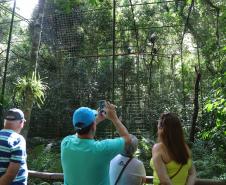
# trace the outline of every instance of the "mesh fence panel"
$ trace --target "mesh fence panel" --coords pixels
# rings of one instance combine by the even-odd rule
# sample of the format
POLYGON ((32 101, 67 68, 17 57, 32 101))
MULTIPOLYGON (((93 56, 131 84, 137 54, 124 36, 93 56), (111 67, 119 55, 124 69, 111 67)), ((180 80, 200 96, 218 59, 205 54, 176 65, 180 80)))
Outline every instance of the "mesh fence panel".
MULTIPOLYGON (((42 29, 41 45, 39 53, 38 70, 43 77, 45 77, 49 87, 45 103, 41 109, 34 107, 32 114, 31 129, 30 136, 61 137, 73 131, 71 124, 71 118, 74 108, 81 106, 90 106, 97 109, 96 102, 100 99, 105 99, 112 100, 113 76, 114 78, 114 102, 117 106, 122 120, 128 128, 130 132, 139 135, 148 136, 155 131, 155 122, 159 115, 172 101, 166 103, 166 107, 158 107, 157 99, 162 97, 162 102, 170 96, 168 93, 164 99, 164 93, 169 92, 173 87, 173 81, 172 72, 164 73, 162 71, 169 67, 173 68, 175 64, 179 62, 180 58, 178 51, 180 46, 181 34, 184 26, 176 24, 171 17, 163 18, 167 12, 167 8, 174 6, 174 1, 166 1, 162 3, 155 2, 151 3, 142 1, 142 3, 137 2, 132 4, 128 1, 117 1, 116 6, 115 35, 115 40, 112 39, 113 31, 112 4, 106 3, 97 8, 93 8, 80 6, 76 7, 69 13, 63 12, 57 5, 47 1, 45 8, 42 29), (113 42, 115 42, 115 67, 114 75, 112 70, 113 48, 113 42), (170 84, 168 91, 166 87, 167 82, 170 84), (174 58, 174 63, 172 63, 172 55, 174 58), (164 66, 161 61, 164 61, 164 66)), ((11 60, 12 67, 19 66, 23 61, 29 62, 29 52, 20 51, 19 42, 29 42, 29 32, 22 31, 14 28, 12 46, 12 56, 11 60)), ((115 134, 111 124, 107 123, 101 126, 98 132, 98 137, 107 137, 115 134)), ((17 15, 14 22, 16 24, 30 25, 31 31, 35 26, 35 20, 26 20, 22 17, 17 15)), ((7 37, 4 37, 5 42, 1 41, 1 48, 6 48, 7 37)), ((0 34, 8 35, 8 30, 1 29, 0 34)), ((1 17, 6 13, 11 13, 1 8, 1 17)), ((6 20, 6 27, 10 27, 10 20, 6 20)), ((2 59, 5 57, 4 50, 1 54, 2 59)), ((0 26, 5 24, 3 18, 0 26)), ((7 6, 4 2, 0 6, 7 6)))

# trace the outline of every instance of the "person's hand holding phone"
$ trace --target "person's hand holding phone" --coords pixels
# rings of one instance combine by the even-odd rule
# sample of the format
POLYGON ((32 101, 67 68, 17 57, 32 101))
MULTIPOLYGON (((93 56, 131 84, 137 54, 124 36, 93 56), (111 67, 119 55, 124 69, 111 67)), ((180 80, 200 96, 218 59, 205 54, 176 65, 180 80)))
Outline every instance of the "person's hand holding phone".
POLYGON ((98 103, 98 112, 102 114, 106 114, 105 108, 106 102, 105 100, 99 100, 98 103))
POLYGON ((98 103, 98 110, 97 108, 98 114, 96 118, 96 122, 97 124, 105 120, 106 118, 106 114, 105 107, 106 101, 104 100, 99 100, 98 103))
POLYGON ((111 102, 106 102, 105 104, 106 118, 112 121, 113 122, 118 119, 118 117, 116 111, 116 106, 115 105, 110 103, 111 102))

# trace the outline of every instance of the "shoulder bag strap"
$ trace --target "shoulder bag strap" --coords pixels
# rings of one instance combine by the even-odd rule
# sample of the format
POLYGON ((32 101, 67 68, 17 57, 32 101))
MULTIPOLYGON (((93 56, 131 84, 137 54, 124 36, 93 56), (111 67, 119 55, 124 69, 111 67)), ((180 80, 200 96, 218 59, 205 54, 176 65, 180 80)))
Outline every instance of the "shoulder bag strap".
POLYGON ((171 176, 170 175, 170 179, 172 179, 179 173, 183 166, 182 163, 179 169, 178 169, 176 173, 171 176))
POLYGON ((118 185, 117 184, 121 177, 125 169, 129 163, 133 158, 129 158, 131 159, 128 159, 126 163, 123 167, 121 171, 118 176, 117 180, 116 180, 114 185, 118 185))

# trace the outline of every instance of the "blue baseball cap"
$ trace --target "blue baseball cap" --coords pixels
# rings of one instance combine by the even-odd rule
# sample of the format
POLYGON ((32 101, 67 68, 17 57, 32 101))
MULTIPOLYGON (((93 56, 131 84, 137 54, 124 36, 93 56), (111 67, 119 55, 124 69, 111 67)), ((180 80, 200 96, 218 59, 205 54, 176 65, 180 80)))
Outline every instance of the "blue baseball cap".
POLYGON ((81 129, 86 127, 90 125, 95 121, 97 113, 97 111, 89 108, 87 107, 81 107, 77 109, 76 109, 73 115, 73 126, 77 129, 81 129))

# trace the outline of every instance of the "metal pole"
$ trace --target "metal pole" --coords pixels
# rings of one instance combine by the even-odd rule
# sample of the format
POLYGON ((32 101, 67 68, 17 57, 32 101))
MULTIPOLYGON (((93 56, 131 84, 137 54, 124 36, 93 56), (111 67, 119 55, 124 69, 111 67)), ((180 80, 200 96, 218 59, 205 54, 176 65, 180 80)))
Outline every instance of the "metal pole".
POLYGON ((13 8, 11 21, 9 33, 7 48, 6 58, 4 72, 3 79, 2 90, 1 94, 0 111, 0 116, 1 120, 0 121, 1 126, 0 124, 1 128, 3 126, 2 122, 3 124, 3 112, 4 96, 5 92, 6 80, 7 71, 9 59, 9 56, 11 44, 12 32, 13 27, 14 19, 16 4, 16 0, 14 0, 14 3, 13 8))
MULTIPOLYGON (((113 0, 113 16, 112 31, 112 101, 114 104, 115 98, 115 30, 116 14, 116 0, 113 0)), ((114 136, 114 130, 115 130, 112 124, 112 130, 111 128, 112 133, 111 133, 112 135, 112 139, 114 136)))

